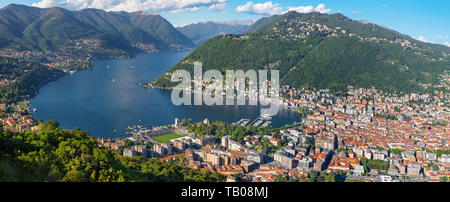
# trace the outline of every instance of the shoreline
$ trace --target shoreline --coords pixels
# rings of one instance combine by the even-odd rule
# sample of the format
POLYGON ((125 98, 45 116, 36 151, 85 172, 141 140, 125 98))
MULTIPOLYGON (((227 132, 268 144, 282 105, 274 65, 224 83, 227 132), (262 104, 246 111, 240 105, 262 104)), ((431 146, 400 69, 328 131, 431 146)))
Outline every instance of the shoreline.
MULTIPOLYGON (((298 112, 298 108, 289 106, 285 106, 284 104, 286 100, 280 96, 281 100, 277 98, 277 101, 269 100, 267 102, 273 103, 278 105, 280 109, 281 108, 286 109, 292 111, 298 112), (284 103, 281 103, 279 102, 281 101, 284 103)), ((152 83, 140 83, 139 86, 146 89, 153 89, 168 90, 172 90, 176 88, 172 87, 160 87, 156 86, 152 83)), ((189 92, 194 93, 203 93, 203 91, 187 89, 180 89, 181 91, 186 90, 189 92)), ((255 98, 249 98, 247 94, 245 97, 246 102, 247 101, 252 100, 260 101, 260 99, 259 98, 253 99, 255 98)), ((236 99, 238 95, 234 95, 234 99, 236 99)), ((222 98, 225 99, 227 98, 222 98)))
MULTIPOLYGON (((123 129, 129 125, 127 125, 122 127, 113 127, 118 129, 121 133, 113 133, 109 131, 105 130, 92 130, 94 131, 98 131, 90 135, 96 137, 98 136, 103 137, 123 137, 122 130, 123 129)), ((43 109, 44 108, 40 109, 40 107, 33 104, 32 104, 28 107, 31 116, 32 114, 35 118, 40 119, 44 117, 45 117, 43 109), (35 106, 39 112, 35 113, 31 111, 35 106)), ((288 119, 284 120, 279 123, 277 122, 272 125, 279 126, 287 124, 290 124, 294 121, 298 121, 296 114, 290 113, 289 117, 292 117, 292 122, 285 120, 290 120, 288 119)), ((229 119, 216 119, 219 120, 224 121, 228 123, 231 123, 235 121, 237 121, 231 118, 229 119)), ((150 119, 149 118, 147 124, 158 126, 156 125, 159 125, 150 119)), ((198 117, 190 115, 186 115, 188 116, 181 116, 179 117, 194 118, 196 121, 198 117)), ((93 68, 93 69, 97 69, 97 67, 102 68, 103 66, 101 62, 99 61, 96 63, 101 65, 93 68)), ((152 87, 164 90, 169 90, 173 88, 152 87)), ((72 129, 71 122, 67 122, 67 127, 68 125, 67 129, 72 129)), ((202 118, 208 118, 212 117, 212 115, 206 115, 202 118)), ((248 117, 244 114, 239 117, 241 118, 245 118, 248 117)), ((89 130, 88 128, 82 127, 86 130, 91 131, 92 129, 96 129, 97 128, 92 128, 89 130)), ((61 121, 61 119, 55 119, 53 120, 61 121)), ((156 55, 154 54, 143 54, 146 55, 156 55)), ((162 69, 166 68, 165 66, 161 66, 162 69)), ((170 96, 168 101, 166 98, 166 101, 170 102, 170 96)), ((175 52, 172 54, 176 54, 179 52, 175 52)), ((167 123, 171 123, 169 119, 167 123)), ((130 122, 130 124, 134 124, 134 122, 130 122)), ((197 120, 200 121, 200 119, 197 120)))
MULTIPOLYGON (((37 90, 28 96, 15 102, 11 103, 3 103, 1 104, 12 105, 12 104, 16 105, 21 102, 26 102, 30 103, 25 110, 28 112, 27 115, 31 115, 35 120, 40 120, 32 114, 30 109, 31 100, 39 94, 42 87, 52 82, 54 82, 63 77, 69 75, 73 75, 79 72, 93 69, 97 63, 98 60, 128 60, 133 59, 142 54, 148 54, 171 53, 175 53, 189 51, 193 51, 193 49, 186 49, 184 50, 166 50, 155 52, 149 53, 151 52, 143 52, 132 54, 131 56, 123 55, 99 57, 88 61, 91 63, 88 67, 79 69, 77 68, 71 68, 70 66, 50 67, 42 63, 36 62, 36 63, 41 65, 49 69, 56 69, 61 71, 62 75, 58 77, 39 86, 37 90)), ((14 58, 20 60, 20 58, 14 58)))

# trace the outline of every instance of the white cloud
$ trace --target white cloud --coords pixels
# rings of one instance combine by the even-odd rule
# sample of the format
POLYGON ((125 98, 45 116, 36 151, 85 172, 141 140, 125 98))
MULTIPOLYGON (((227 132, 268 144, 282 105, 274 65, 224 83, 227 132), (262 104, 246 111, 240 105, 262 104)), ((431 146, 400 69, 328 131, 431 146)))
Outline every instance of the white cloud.
POLYGON ((444 42, 444 45, 450 47, 450 43, 448 42, 444 42))
POLYGON ((203 8, 214 10, 224 10, 227 0, 40 0, 42 1, 33 4, 33 6, 42 7, 50 7, 57 6, 62 7, 73 10, 79 10, 87 8, 94 8, 101 9, 109 11, 125 11, 132 12, 139 11, 162 12, 195 12, 203 8))
POLYGON ((239 6, 236 8, 236 12, 241 12, 266 15, 270 15, 281 14, 285 13, 289 11, 295 11, 301 13, 309 13, 314 12, 327 13, 331 12, 331 9, 326 8, 325 4, 320 4, 316 7, 315 7, 311 5, 307 6, 289 7, 286 9, 278 4, 276 3, 272 3, 272 1, 268 1, 263 3, 255 3, 251 1, 250 1, 245 4, 239 6))
POLYGON ((358 11, 354 11, 353 10, 352 14, 358 15, 362 13, 358 11))
POLYGON ((32 6, 45 8, 54 7, 60 6, 60 1, 58 0, 42 0, 42 1, 35 3, 32 4, 32 6))
POLYGON ((216 10, 219 11, 225 11, 227 3, 217 3, 219 4, 214 4, 210 5, 208 9, 212 11, 216 10))
POLYGON ((317 12, 324 13, 328 13, 332 11, 331 9, 327 9, 325 6, 325 4, 320 4, 316 7, 315 11, 317 12))
POLYGON ((176 13, 189 12, 196 12, 200 10, 200 8, 198 7, 190 7, 188 8, 183 8, 171 10, 168 12, 172 13, 176 13))
POLYGON ((241 5, 236 8, 236 12, 242 12, 258 14, 269 15, 281 14, 283 11, 283 7, 280 7, 279 4, 274 4, 270 1, 262 3, 254 3, 250 1, 249 3, 248 1, 245 5, 241 5))
POLYGON ((436 44, 436 41, 432 40, 431 41, 427 39, 427 38, 423 36, 420 36, 416 39, 423 42, 428 43, 436 44))
POLYGON ((307 13, 316 12, 323 13, 327 13, 331 12, 331 9, 327 9, 325 6, 325 4, 319 4, 317 7, 309 6, 290 7, 289 7, 288 11, 295 11, 301 13, 307 13))
POLYGON ((449 36, 438 35, 437 38, 440 39, 449 39, 449 36))
POLYGON ((428 43, 429 41, 423 36, 419 36, 417 39, 420 41, 428 43))

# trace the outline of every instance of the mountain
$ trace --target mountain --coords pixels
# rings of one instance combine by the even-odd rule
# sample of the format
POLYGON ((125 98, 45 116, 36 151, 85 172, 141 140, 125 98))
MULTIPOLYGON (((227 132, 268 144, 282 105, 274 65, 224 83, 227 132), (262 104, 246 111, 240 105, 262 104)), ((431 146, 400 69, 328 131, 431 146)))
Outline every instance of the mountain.
POLYGON ((131 23, 137 27, 157 37, 161 41, 171 46, 185 46, 191 48, 195 46, 190 39, 183 34, 177 30, 165 19, 158 15, 153 16, 148 14, 144 12, 132 13, 121 12, 121 14, 129 17, 131 23))
MULTIPOLYGON (((228 69, 243 70, 272 69, 280 71, 281 84, 288 85, 298 88, 327 88, 340 91, 346 89, 349 84, 358 87, 375 87, 383 90, 408 92, 415 91, 432 91, 427 86, 440 84, 442 75, 450 70, 450 48, 442 45, 425 43, 373 23, 354 21, 339 13, 330 15, 326 14, 314 13, 303 14, 295 12, 289 12, 284 15, 261 19, 245 34, 219 36, 204 43, 169 71, 169 73, 181 68, 192 72, 194 61, 202 61, 204 70, 215 69, 224 72, 228 69)), ((165 74, 153 82, 156 86, 169 87, 175 85, 169 81, 170 74, 165 74)))
POLYGON ((259 20, 254 24, 252 25, 254 26, 250 26, 252 27, 245 32, 250 33, 251 33, 255 32, 260 29, 266 25, 270 23, 278 17, 278 15, 273 15, 275 16, 265 17, 264 17, 259 20))
POLYGON ((192 40, 196 45, 200 45, 208 40, 213 38, 219 35, 226 34, 239 34, 243 33, 249 29, 253 25, 254 21, 232 21, 214 22, 210 21, 208 22, 204 22, 193 24, 188 25, 178 28, 177 29, 192 40))
POLYGON ((0 48, 19 49, 41 51, 53 51, 76 55, 80 54, 96 56, 100 56, 130 54, 141 51, 153 52, 160 51, 190 49, 195 47, 191 40, 178 31, 166 20, 158 15, 152 15, 142 12, 129 13, 125 12, 107 12, 96 9, 86 9, 79 11, 71 11, 61 8, 38 8, 15 4, 11 4, 0 10, 0 48))

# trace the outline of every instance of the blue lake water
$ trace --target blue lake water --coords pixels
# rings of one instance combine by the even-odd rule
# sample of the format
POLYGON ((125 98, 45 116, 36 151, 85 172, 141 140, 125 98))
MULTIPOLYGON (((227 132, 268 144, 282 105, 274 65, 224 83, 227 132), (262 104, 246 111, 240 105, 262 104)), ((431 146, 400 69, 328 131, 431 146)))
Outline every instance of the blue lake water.
MULTIPOLYGON (((139 124, 149 127, 169 124, 173 123, 175 118, 191 118, 195 121, 200 121, 206 118, 212 121, 219 120, 231 123, 243 118, 254 119, 260 115, 260 106, 175 106, 171 100, 171 91, 165 90, 140 88, 138 84, 153 80, 187 56, 191 52, 177 52, 174 53, 142 54, 133 59, 117 60, 99 60, 92 70, 81 71, 71 75, 67 75, 42 87, 38 95, 31 99, 31 109, 37 108, 33 115, 45 121, 54 120, 59 122, 61 128, 70 129, 78 127, 89 132, 90 136, 107 137, 123 137, 127 126, 139 124)), ((296 112, 280 109, 279 114, 272 118, 272 126, 277 127, 299 121, 299 117, 296 112)))

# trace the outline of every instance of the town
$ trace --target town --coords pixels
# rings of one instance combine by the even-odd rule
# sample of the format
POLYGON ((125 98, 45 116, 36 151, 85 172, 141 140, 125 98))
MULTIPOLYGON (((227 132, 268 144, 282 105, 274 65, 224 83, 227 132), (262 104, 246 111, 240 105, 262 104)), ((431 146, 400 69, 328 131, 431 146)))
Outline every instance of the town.
POLYGON ((163 162, 181 162, 187 167, 217 172, 227 176, 227 181, 271 182, 276 181, 317 181, 396 182, 430 182, 447 181, 450 174, 450 155, 449 151, 450 129, 448 124, 450 117, 449 94, 434 91, 434 95, 426 94, 403 94, 387 93, 374 89, 356 89, 349 85, 347 93, 333 93, 327 89, 314 90, 298 89, 282 86, 282 96, 278 101, 279 106, 292 110, 297 110, 302 118, 302 122, 279 128, 266 127, 271 121, 261 117, 253 121, 244 118, 230 125, 231 128, 260 129, 258 133, 252 132, 244 133, 242 138, 234 133, 208 129, 224 123, 210 122, 207 118, 198 124, 189 119, 176 119, 174 124, 150 129, 140 126, 129 127, 131 137, 122 139, 110 139, 98 138, 99 145, 117 151, 128 157, 139 156, 158 158, 163 162))

